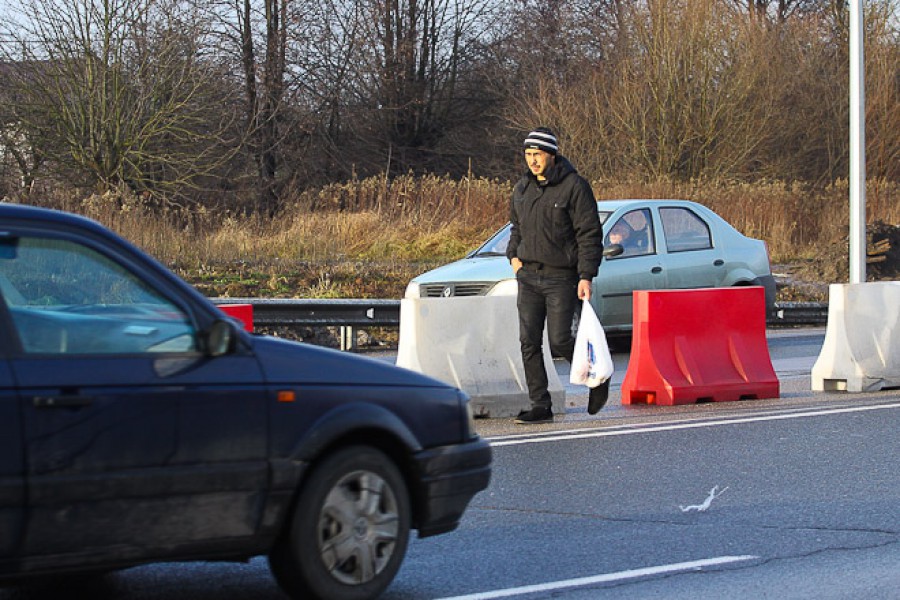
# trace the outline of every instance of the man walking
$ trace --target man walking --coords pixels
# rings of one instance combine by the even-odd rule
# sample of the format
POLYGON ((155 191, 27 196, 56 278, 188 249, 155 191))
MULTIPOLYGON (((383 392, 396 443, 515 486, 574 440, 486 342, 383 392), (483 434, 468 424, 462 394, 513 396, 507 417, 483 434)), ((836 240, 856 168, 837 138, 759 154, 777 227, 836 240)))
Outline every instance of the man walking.
MULTIPOLYGON (((592 279, 596 276, 602 256, 602 230, 593 193, 589 184, 566 158, 558 153, 558 140, 549 128, 539 127, 527 135, 524 144, 525 159, 529 170, 515 185, 510 204, 511 233, 507 253, 518 282, 519 337, 531 408, 520 412, 515 422, 521 424, 551 423, 553 416, 542 347, 545 321, 552 354, 572 361, 575 343, 571 327, 579 299, 590 299, 592 279)), ((607 401, 609 380, 590 390, 588 412, 595 415, 607 401)))

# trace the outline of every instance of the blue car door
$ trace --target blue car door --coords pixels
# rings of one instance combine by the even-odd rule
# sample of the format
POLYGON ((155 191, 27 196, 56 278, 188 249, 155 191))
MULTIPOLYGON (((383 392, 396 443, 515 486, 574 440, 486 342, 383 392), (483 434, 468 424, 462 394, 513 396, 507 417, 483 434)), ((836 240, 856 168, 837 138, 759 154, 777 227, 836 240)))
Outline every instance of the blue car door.
POLYGON ((633 291, 665 289, 666 277, 657 249, 654 223, 649 209, 643 208, 630 211, 604 224, 605 246, 615 243, 623 246, 623 253, 617 256, 604 258, 594 285, 596 293, 591 296, 602 325, 612 331, 632 326, 633 291), (625 234, 625 239, 618 235, 620 231, 625 234))
POLYGON ((5 304, 17 339, 8 364, 19 386, 29 493, 25 553, 31 557, 52 556, 55 563, 139 559, 164 549, 166 556, 212 546, 226 548, 257 533, 267 480, 267 422, 264 410, 265 390, 256 357, 242 350, 214 358, 200 352, 199 326, 189 300, 142 273, 141 264, 117 255, 115 248, 73 236, 22 233, 16 236, 16 248, 0 259, 0 272, 18 293, 5 304))
MULTIPOLYGON (((4 350, 0 349, 0 573, 5 571, 4 564, 13 561, 19 552, 24 518, 24 500, 25 480, 21 422, 15 384, 9 364, 4 355, 4 350)), ((4 327, 0 324, 0 341, 6 349, 8 339, 4 327)), ((3 313, 0 309, 0 319, 3 313)))

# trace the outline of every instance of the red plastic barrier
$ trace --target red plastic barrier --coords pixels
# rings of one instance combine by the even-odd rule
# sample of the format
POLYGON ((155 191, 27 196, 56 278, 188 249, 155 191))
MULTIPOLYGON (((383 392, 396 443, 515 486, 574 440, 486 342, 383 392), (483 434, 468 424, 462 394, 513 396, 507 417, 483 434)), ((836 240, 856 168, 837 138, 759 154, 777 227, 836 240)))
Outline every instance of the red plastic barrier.
POLYGON ((621 390, 622 404, 653 404, 667 406, 709 401, 725 401, 779 397, 779 383, 772 366, 765 335, 765 300, 763 287, 735 287, 688 290, 635 291, 633 297, 633 335, 631 357, 621 390))
POLYGON ((251 332, 253 331, 253 308, 252 304, 220 304, 218 306, 224 313, 241 321, 246 331, 251 332))

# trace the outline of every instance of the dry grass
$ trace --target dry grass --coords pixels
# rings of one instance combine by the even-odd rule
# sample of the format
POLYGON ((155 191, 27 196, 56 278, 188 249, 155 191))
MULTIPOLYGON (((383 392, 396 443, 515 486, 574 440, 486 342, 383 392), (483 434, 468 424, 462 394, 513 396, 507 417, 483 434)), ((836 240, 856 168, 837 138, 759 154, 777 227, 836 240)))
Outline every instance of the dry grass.
MULTIPOLYGON (((154 206, 141 199, 114 195, 94 196, 84 200, 52 199, 42 204, 77 212, 98 220, 157 257, 211 296, 354 297, 399 297, 410 278, 434 266, 458 258, 477 245, 506 221, 510 182, 409 176, 386 181, 382 177, 353 181, 303 193, 273 218, 200 208, 191 209, 154 206)), ((681 184, 668 182, 624 183, 600 181, 592 183, 598 199, 625 198, 687 198, 709 206, 745 234, 766 240, 773 263, 814 263, 827 257, 825 250, 846 244, 849 216, 847 184, 817 190, 777 183, 754 184, 708 183, 681 184)), ((900 185, 870 181, 867 197, 868 221, 900 224, 900 185)))

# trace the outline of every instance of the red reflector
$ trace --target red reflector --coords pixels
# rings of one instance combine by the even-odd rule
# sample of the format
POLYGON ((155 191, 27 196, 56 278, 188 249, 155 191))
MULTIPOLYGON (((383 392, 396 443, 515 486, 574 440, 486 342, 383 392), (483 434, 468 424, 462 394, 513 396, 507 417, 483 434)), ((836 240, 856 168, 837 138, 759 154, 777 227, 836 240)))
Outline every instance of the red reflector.
POLYGON ((283 390, 277 392, 277 398, 278 402, 291 402, 295 401, 295 392, 290 390, 283 390))

